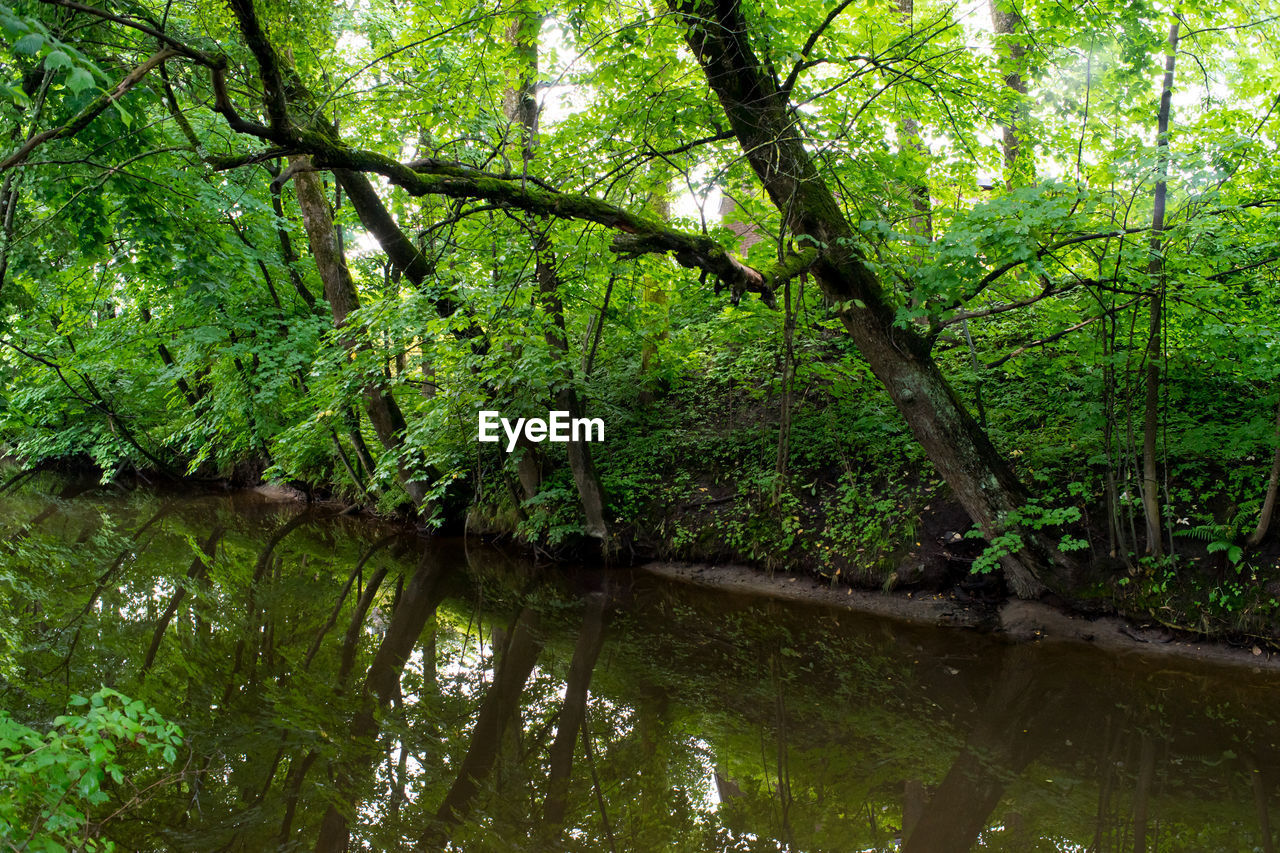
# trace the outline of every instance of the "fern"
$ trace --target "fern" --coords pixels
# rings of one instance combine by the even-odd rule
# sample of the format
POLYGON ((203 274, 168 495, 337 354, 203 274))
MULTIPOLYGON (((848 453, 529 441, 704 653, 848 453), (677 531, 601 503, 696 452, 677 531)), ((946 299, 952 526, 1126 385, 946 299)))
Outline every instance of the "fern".
POLYGON ((1211 524, 1205 524, 1174 531, 1176 536, 1192 538, 1208 543, 1225 540, 1230 536, 1230 531, 1225 525, 1211 524))

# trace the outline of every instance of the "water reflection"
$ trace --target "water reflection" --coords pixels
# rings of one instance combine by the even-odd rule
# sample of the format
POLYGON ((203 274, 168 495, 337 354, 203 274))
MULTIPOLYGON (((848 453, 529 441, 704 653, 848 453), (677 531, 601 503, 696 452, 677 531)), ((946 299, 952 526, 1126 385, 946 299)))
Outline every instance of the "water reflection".
POLYGON ((245 495, 118 494, 38 477, 2 496, 0 523, 8 533, 0 564, 6 617, 15 620, 19 669, 3 683, 4 706, 28 721, 49 720, 70 696, 106 684, 145 700, 182 725, 190 741, 176 779, 103 809, 97 831, 128 850, 575 850, 1034 851, 1274 850, 1269 818, 1276 805, 1277 738, 1273 679, 1248 673, 1163 669, 1074 649, 1004 643, 952 631, 929 632, 832 612, 695 592, 624 571, 594 572, 536 566, 472 542, 424 541, 392 527, 245 495))

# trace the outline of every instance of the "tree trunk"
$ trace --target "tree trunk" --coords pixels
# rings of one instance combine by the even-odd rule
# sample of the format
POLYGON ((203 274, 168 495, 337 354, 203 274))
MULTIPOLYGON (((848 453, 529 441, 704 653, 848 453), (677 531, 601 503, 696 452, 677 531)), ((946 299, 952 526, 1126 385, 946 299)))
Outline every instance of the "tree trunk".
POLYGON ((1023 20, 1010 0, 989 0, 993 29, 997 39, 996 51, 1003 71, 1005 84, 1013 103, 1001 128, 1006 188, 1011 189, 1034 180, 1034 171, 1031 167, 1031 158, 1023 152, 1023 141, 1020 134, 1021 121, 1026 114, 1027 85, 1023 76, 1026 49, 1020 34, 1023 20))
POLYGON ((525 685, 535 665, 543 644, 537 612, 526 606, 520 613, 513 628, 508 634, 496 667, 494 679, 481 705, 471 737, 471 742, 452 786, 417 844, 417 850, 439 850, 446 838, 450 827, 459 824, 471 810, 480 785, 492 770, 497 760, 504 733, 511 722, 518 719, 521 699, 525 685))
MULTIPOLYGON (((909 188, 913 213, 909 220, 910 234, 922 237, 927 241, 932 241, 933 236, 930 193, 927 180, 921 179, 910 182, 909 188)), ((920 137, 919 124, 915 117, 910 115, 904 115, 899 119, 897 127, 899 151, 911 150, 927 160, 929 154, 929 148, 920 137)), ((913 32, 914 0, 898 0, 898 10, 904 24, 913 32)))
MULTIPOLYGON (((655 333, 646 326, 643 331, 641 351, 639 405, 646 406, 651 405, 655 398, 656 383, 651 374, 658 355, 658 342, 668 339, 669 314, 667 284, 656 275, 644 274, 642 281, 641 299, 646 305, 658 306, 663 315, 659 329, 655 333)), ((649 206, 655 216, 665 223, 670 220, 670 206, 668 169, 658 166, 651 171, 661 185, 651 196, 649 206)), ((606 317, 603 310, 598 321, 602 327, 606 317)))
POLYGON ((686 36, 750 163, 777 208, 787 216, 786 226, 796 235, 805 235, 823 250, 812 270, 825 295, 840 306, 840 317, 853 340, 955 496, 988 538, 1011 529, 1019 535, 1022 548, 1001 558, 1008 582, 1019 597, 1036 597, 1048 586, 1063 591, 1071 585, 1073 564, 1037 531, 1013 528, 1007 516, 1024 505, 1028 494, 944 379, 930 355, 928 343, 914 330, 897 328, 895 307, 856 246, 857 238, 797 134, 788 105, 746 38, 747 24, 735 0, 721 0, 710 8, 689 0, 672 0, 676 11, 685 14, 686 36))
MULTIPOLYGON (((563 388, 555 394, 556 405, 574 420, 583 416, 581 401, 573 385, 573 369, 568 348, 568 340, 555 257, 543 230, 533 239, 533 247, 541 305, 553 322, 544 336, 563 374, 563 388)), ((543 15, 523 9, 512 26, 510 38, 524 66, 524 76, 517 87, 507 92, 504 106, 509 117, 521 129, 522 155, 526 173, 536 150, 538 107, 536 96, 536 84, 538 65, 537 38, 542 26, 543 15)), ((604 541, 609 536, 605 516, 605 494, 595 467, 589 443, 572 437, 565 445, 567 458, 585 516, 584 532, 589 536, 604 541)))
MULTIPOLYGON (((295 189, 312 253, 323 283, 325 297, 330 304, 334 327, 339 330, 345 325, 348 315, 359 307, 358 296, 344 258, 339 250, 337 234, 318 173, 302 169, 293 175, 295 189)), ((397 465, 400 481, 417 509, 423 510, 426 499, 426 487, 414 479, 414 473, 405 466, 403 442, 407 425, 400 409, 389 390, 380 382, 373 380, 366 384, 362 393, 366 411, 382 446, 397 455, 397 465)), ((353 352, 358 346, 354 338, 348 337, 343 342, 353 352)), ((437 479, 437 472, 428 470, 427 475, 432 479, 437 479)))
POLYGON ((1263 541, 1268 533, 1275 508, 1277 493, 1280 489, 1280 404, 1277 408, 1275 438, 1277 445, 1273 453, 1273 461, 1269 477, 1267 490, 1256 528, 1247 540, 1249 545, 1255 547, 1263 541))
POLYGON ((1167 194, 1168 146, 1172 90, 1180 23, 1176 21, 1170 26, 1158 120, 1157 140, 1157 179, 1155 184, 1148 271, 1153 290, 1149 305, 1149 335, 1146 353, 1146 386, 1143 440, 1143 502, 1147 531, 1147 552, 1157 556, 1163 553, 1163 526, 1159 496, 1158 457, 1159 406, 1161 387, 1163 305, 1165 297, 1165 282, 1162 235, 1164 230, 1167 194))
MULTIPOLYGON (((433 615, 444 595, 440 580, 444 573, 444 564, 428 549, 399 600, 386 631, 371 663, 361 691, 358 709, 350 726, 350 752, 341 758, 336 769, 334 785, 339 802, 355 811, 358 807, 363 780, 377 762, 376 739, 381 727, 379 717, 400 694, 400 680, 405 666, 427 622, 433 615)), ((334 801, 326 807, 315 847, 316 853, 344 853, 349 846, 349 813, 334 801)))
POLYGON ((1134 836, 1133 853, 1146 853, 1149 812, 1150 793, 1154 778, 1155 760, 1155 744, 1150 735, 1143 733, 1141 739, 1137 789, 1134 796, 1133 818, 1134 836))
MULTIPOLYGON (((595 468, 589 443, 572 439, 565 444, 567 458, 584 512, 586 522, 584 532, 589 536, 602 540, 607 540, 608 530, 605 518, 605 500, 604 491, 595 468)), ((572 382, 573 369, 568 354, 567 336, 561 299, 558 292, 559 280, 552 261, 540 259, 536 264, 542 303, 552 318, 553 324, 546 332, 547 345, 557 354, 567 382, 572 382)), ((571 419, 583 417, 583 408, 576 390, 569 384, 556 393, 556 404, 561 410, 568 411, 571 419)))
POLYGON ((1004 652, 995 682, 987 687, 987 698, 964 745, 924 809, 915 817, 912 831, 903 838, 902 853, 965 853, 974 847, 1005 792, 1010 780, 1020 775, 1050 740, 1038 731, 1042 718, 1065 698, 1063 689, 1048 690, 1028 646, 1013 646, 1004 652))
MULTIPOLYGON (((284 225, 285 219, 280 184, 274 179, 270 186, 272 206, 276 217, 276 232, 282 261, 296 293, 309 309, 315 309, 315 298, 303 281, 295 265, 299 258, 293 248, 291 237, 284 225)), ((267 171, 275 178, 279 176, 279 166, 270 166, 267 171)))
POLYGON ((792 305, 791 282, 789 278, 784 284, 783 354, 782 387, 778 437, 775 462, 775 471, 777 478, 775 485, 775 498, 781 494, 788 469, 792 418, 793 389, 795 369, 794 340, 795 320, 795 312, 792 305))
POLYGON ((186 575, 186 583, 180 583, 170 598, 168 605, 156 624, 151 642, 145 654, 139 673, 140 678, 145 676, 154 662, 167 629, 187 593, 187 585, 203 578, 207 572, 212 561, 216 547, 224 532, 222 525, 216 525, 201 549, 201 553, 195 557, 186 575))
MULTIPOLYGON (((175 360, 166 345, 161 341, 157 341, 157 351, 165 367, 175 372, 175 384, 187 402, 189 406, 194 406, 200 401, 200 396, 179 372, 175 360)), ((141 318, 145 324, 151 322, 151 311, 144 305, 140 305, 139 310, 141 318)), ((0 283, 2 283, 2 275, 0 275, 0 283)))
POLYGON ((1259 825, 1259 830, 1262 843, 1262 853, 1275 853, 1275 847, 1271 827, 1268 807, 1269 789, 1266 778, 1261 768, 1253 757, 1247 754, 1242 757, 1245 773, 1249 776, 1259 825))
POLYGON ((603 644, 605 616, 608 600, 608 594, 596 592, 588 597, 586 611, 566 679, 565 696, 557 722, 556 735, 550 748, 547 793, 544 803, 544 819, 549 824, 558 825, 564 823, 567 794, 578 733, 585 717, 591 676, 603 644))

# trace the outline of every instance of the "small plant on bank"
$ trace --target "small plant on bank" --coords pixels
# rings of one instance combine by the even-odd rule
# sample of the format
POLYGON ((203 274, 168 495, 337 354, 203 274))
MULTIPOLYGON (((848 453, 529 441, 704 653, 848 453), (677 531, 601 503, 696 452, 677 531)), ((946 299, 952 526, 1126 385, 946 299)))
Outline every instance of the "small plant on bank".
MULTIPOLYGON (((1074 506, 1060 507, 1044 507, 1035 501, 1029 501, 1026 505, 1007 514, 1006 524, 1011 528, 988 539, 988 545, 975 560, 972 567, 973 573, 986 574, 997 568, 1002 557, 1017 553, 1025 546, 1016 528, 1022 528, 1039 531, 1078 522, 1081 517, 1080 509, 1074 506)), ((1088 548, 1088 543, 1064 531, 1056 546, 1063 551, 1074 551, 1088 548)), ((975 527, 966 533, 967 538, 983 539, 987 538, 981 530, 975 527)))

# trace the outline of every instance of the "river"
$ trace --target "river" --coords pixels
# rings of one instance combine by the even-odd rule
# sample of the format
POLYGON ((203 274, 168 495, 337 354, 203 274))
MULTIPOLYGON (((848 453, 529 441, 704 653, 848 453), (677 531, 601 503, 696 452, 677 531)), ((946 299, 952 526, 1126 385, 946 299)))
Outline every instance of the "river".
POLYGON ((427 540, 404 528, 247 492, 202 494, 92 487, 42 474, 0 497, 0 598, 10 639, 0 707, 37 728, 104 684, 143 701, 183 728, 184 747, 171 767, 143 761, 93 814, 92 829, 124 850, 809 851, 1271 851, 1280 769, 1276 716, 1280 695, 1275 674, 1146 661, 1076 646, 1022 643, 957 629, 928 629, 852 613, 697 589, 630 569, 600 570, 540 563, 471 540, 427 540))

